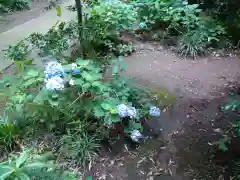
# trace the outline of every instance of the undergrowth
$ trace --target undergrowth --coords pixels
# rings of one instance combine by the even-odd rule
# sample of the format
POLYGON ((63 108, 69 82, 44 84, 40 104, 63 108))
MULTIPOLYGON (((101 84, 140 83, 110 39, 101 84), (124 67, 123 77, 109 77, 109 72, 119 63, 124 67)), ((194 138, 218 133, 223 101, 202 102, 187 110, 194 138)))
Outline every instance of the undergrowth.
POLYGON ((26 10, 30 9, 32 2, 32 0, 0 0, 0 11, 6 12, 14 10, 26 10))
POLYGON ((143 30, 152 31, 155 29, 161 29, 166 33, 163 33, 162 40, 167 39, 166 36, 179 36, 177 44, 180 53, 185 56, 191 56, 195 58, 197 55, 201 55, 205 53, 207 48, 211 46, 216 47, 222 36, 225 36, 225 30, 221 23, 209 16, 204 13, 198 4, 190 4, 185 0, 179 0, 175 1, 171 0, 164 1, 152 0, 150 1, 133 1, 132 4, 137 7, 137 9, 139 16, 140 26, 143 30))

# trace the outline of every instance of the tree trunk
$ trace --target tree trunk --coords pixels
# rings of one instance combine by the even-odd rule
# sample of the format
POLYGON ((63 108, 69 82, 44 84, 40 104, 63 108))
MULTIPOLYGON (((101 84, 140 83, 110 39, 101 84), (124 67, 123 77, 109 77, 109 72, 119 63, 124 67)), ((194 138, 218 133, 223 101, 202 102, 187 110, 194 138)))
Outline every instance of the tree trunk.
POLYGON ((79 36, 80 50, 82 56, 82 58, 84 54, 83 41, 83 18, 82 9, 82 5, 81 0, 75 0, 77 13, 78 21, 78 32, 79 36))

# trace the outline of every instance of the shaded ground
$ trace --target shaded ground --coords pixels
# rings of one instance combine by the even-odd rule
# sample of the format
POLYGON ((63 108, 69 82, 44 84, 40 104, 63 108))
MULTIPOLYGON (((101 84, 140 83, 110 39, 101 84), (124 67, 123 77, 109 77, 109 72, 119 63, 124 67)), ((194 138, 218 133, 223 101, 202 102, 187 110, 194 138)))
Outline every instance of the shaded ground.
POLYGON ((223 179, 226 175, 228 180, 230 175, 225 173, 226 162, 220 166, 212 157, 212 153, 217 148, 211 144, 219 138, 223 129, 227 127, 230 117, 221 113, 219 106, 227 102, 229 89, 233 88, 233 82, 238 81, 240 70, 240 61, 236 58, 212 58, 200 59, 195 61, 187 60, 183 60, 175 56, 170 52, 156 46, 150 44, 140 45, 136 53, 126 59, 128 67, 126 74, 135 77, 141 85, 167 89, 177 97, 177 103, 171 108, 161 113, 160 119, 153 120, 149 123, 153 130, 159 134, 158 138, 153 138, 141 143, 140 147, 134 150, 129 149, 130 145, 126 142, 121 140, 112 146, 112 151, 104 155, 100 161, 93 165, 88 175, 93 175, 93 179, 136 180, 142 179, 145 180, 191 180, 195 179, 199 180, 204 179, 210 180, 223 179))
POLYGON ((27 21, 37 17, 44 13, 47 10, 43 9, 49 4, 48 0, 44 0, 40 1, 34 1, 30 10, 14 12, 4 13, 5 14, 0 14, 0 33, 4 32, 13 28, 26 22, 27 21))
MULTIPOLYGON (((22 11, 15 11, 7 13, 0 13, 0 34, 11 29, 17 27, 15 26, 21 25, 26 22, 30 20, 38 17, 42 15, 47 12, 49 7, 55 8, 52 6, 51 0, 34 0, 32 4, 31 9, 22 11)), ((59 1, 56 3, 61 3, 65 1, 61 0, 58 0, 59 1)))

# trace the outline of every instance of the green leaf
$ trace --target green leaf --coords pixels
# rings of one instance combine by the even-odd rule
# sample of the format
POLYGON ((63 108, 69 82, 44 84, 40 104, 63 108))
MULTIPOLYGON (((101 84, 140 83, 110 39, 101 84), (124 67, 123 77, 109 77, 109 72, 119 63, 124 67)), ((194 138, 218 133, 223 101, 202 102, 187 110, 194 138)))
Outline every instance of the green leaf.
POLYGON ((110 111, 111 114, 118 114, 118 112, 117 108, 111 108, 110 111))
POLYGON ((112 121, 110 116, 105 116, 104 121, 105 124, 110 125, 112 124, 112 121))
POLYGON ((76 60, 76 63, 81 67, 87 66, 90 62, 89 60, 83 60, 79 58, 76 60))
POLYGON ((100 81, 96 81, 92 83, 92 86, 97 87, 101 86, 101 82, 100 81))
POLYGON ((1 180, 5 180, 6 178, 10 177, 11 174, 15 171, 14 168, 13 168, 9 166, 5 166, 1 165, 0 168, 0 178, 1 180))
POLYGON ((87 92, 88 90, 91 86, 91 84, 90 83, 86 83, 82 85, 82 90, 83 92, 87 92))
POLYGON ((16 163, 16 167, 19 168, 20 168, 20 166, 24 164, 28 158, 30 151, 31 150, 26 150, 19 156, 21 157, 17 158, 16 163))
POLYGON ((101 105, 101 106, 104 110, 108 110, 112 109, 112 107, 109 103, 105 102, 104 101, 101 105))
POLYGON ((142 125, 139 123, 134 122, 132 125, 133 125, 133 128, 138 130, 142 128, 142 125))
POLYGON ((18 174, 17 175, 20 180, 31 180, 31 179, 27 174, 23 173, 20 173, 18 174))
POLYGON ((84 79, 86 79, 86 80, 91 82, 95 80, 94 79, 93 76, 89 73, 85 71, 84 70, 81 74, 84 79))
POLYGON ((89 176, 85 179, 88 180, 93 180, 92 176, 89 176))
POLYGON ((115 123, 122 121, 121 120, 119 116, 113 115, 115 116, 111 116, 111 121, 115 123))
POLYGON ((33 61, 33 59, 27 59, 29 60, 25 60, 24 63, 26 65, 31 65, 33 61))
POLYGON ((231 137, 225 136, 222 138, 221 137, 217 143, 219 148, 219 149, 223 151, 224 152, 226 152, 228 149, 226 145, 228 142, 229 144, 230 138, 231 137))
POLYGON ((32 69, 28 71, 26 76, 29 77, 37 77, 39 74, 40 73, 36 70, 32 69))
POLYGON ((62 10, 60 6, 56 6, 57 16, 60 17, 62 16, 62 10))
POLYGON ((84 81, 80 79, 76 79, 75 82, 76 85, 81 86, 84 84, 84 81))
POLYGON ((27 81, 23 83, 23 86, 26 88, 34 84, 36 81, 35 79, 31 79, 27 80, 27 81))
POLYGON ((131 130, 127 127, 124 128, 124 133, 131 133, 131 130))
POLYGON ((94 108, 94 115, 98 118, 103 117, 105 114, 103 110, 99 108, 94 108))
POLYGON ((55 168, 55 166, 53 164, 40 162, 32 162, 34 163, 29 163, 24 166, 23 169, 24 170, 41 169, 42 168, 55 168))

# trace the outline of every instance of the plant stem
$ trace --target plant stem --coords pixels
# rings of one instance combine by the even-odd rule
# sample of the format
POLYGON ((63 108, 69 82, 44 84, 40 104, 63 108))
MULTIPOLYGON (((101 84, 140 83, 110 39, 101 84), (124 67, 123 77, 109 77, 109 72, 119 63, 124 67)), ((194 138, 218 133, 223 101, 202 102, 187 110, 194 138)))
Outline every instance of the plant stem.
POLYGON ((83 29, 83 18, 82 9, 82 5, 81 0, 75 0, 77 12, 78 22, 79 39, 80 47, 80 51, 83 58, 84 51, 83 46, 83 35, 82 37, 83 29))

